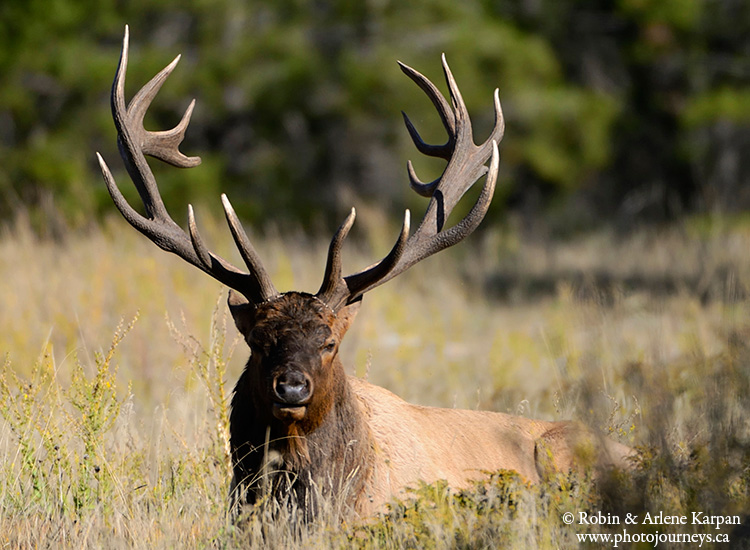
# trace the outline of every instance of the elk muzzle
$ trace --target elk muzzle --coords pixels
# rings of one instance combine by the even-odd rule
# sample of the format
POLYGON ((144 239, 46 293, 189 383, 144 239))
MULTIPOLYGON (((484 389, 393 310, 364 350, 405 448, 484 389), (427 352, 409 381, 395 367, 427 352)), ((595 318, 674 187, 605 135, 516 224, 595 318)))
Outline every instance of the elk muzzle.
POLYGON ((273 379, 273 392, 274 396, 273 413, 276 418, 280 420, 289 422, 302 420, 305 415, 307 406, 313 393, 313 382, 311 378, 301 371, 295 370, 289 370, 280 374, 273 379))

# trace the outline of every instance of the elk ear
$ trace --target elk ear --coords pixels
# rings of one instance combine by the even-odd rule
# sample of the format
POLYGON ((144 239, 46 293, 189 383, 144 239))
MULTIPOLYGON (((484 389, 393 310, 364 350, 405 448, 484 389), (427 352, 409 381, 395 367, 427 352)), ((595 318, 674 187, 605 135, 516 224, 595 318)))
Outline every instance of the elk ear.
POLYGON ((255 323, 255 307, 243 296, 237 292, 230 289, 228 297, 228 305, 238 331, 246 338, 255 323))
POLYGON ((338 311, 333 329, 340 339, 344 336, 354 320, 362 302, 361 295, 357 300, 347 305, 338 311))

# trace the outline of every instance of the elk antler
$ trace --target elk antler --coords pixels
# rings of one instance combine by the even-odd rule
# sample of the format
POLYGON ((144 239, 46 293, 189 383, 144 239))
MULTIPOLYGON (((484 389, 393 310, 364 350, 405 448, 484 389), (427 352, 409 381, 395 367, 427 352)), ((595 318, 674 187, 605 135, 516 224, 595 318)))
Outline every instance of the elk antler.
POLYGON ((179 55, 139 91, 126 108, 124 88, 128 57, 129 30, 126 25, 120 61, 111 92, 111 106, 118 137, 118 145, 121 156, 144 204, 146 216, 140 214, 127 203, 101 155, 97 155, 108 190, 116 206, 129 223, 161 248, 173 253, 207 273, 217 280, 244 295, 250 302, 257 304, 270 300, 279 295, 269 278, 226 196, 222 194, 221 198, 231 233, 249 272, 245 273, 206 248, 198 232, 192 205, 188 206, 188 234, 169 216, 159 192, 155 178, 145 158, 148 155, 178 167, 187 168, 200 164, 200 157, 187 157, 178 150, 184 137, 195 103, 191 102, 179 124, 171 130, 159 132, 146 131, 143 125, 145 113, 161 87, 179 61, 179 55))
POLYGON ((410 214, 407 209, 401 232, 391 252, 381 261, 359 272, 342 278, 341 273, 341 246, 354 221, 355 215, 354 208, 332 239, 329 249, 327 265, 323 283, 316 296, 335 310, 355 301, 368 291, 395 277, 419 261, 457 243, 473 232, 485 216, 494 193, 499 163, 497 144, 503 137, 504 125, 498 90, 494 92, 495 124, 489 138, 480 147, 474 144, 471 120, 455 80, 443 54, 442 63, 451 98, 450 104, 434 85, 424 76, 415 70, 399 62, 401 70, 425 92, 435 106, 448 134, 448 141, 442 145, 431 145, 424 142, 407 116, 403 114, 407 129, 418 150, 425 155, 446 159, 448 163, 441 176, 430 183, 421 183, 409 161, 408 170, 411 186, 417 193, 430 199, 424 218, 415 233, 409 237, 410 214), (463 219, 448 229, 444 229, 445 221, 466 191, 484 174, 488 174, 476 204, 463 219), (485 165, 490 160, 489 170, 485 165))

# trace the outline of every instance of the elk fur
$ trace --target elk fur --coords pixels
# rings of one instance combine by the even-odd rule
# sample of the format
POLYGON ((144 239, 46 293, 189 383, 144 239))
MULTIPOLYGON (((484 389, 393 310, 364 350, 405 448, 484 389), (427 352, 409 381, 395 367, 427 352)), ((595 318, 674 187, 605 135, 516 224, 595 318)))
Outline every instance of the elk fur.
MULTIPOLYGON (((420 482, 446 480, 451 487, 460 488, 496 469, 514 470, 532 484, 554 473, 580 469, 587 465, 624 467, 631 450, 613 441, 598 437, 578 424, 567 422, 546 422, 495 412, 437 408, 410 404, 387 390, 346 374, 337 353, 321 378, 316 380, 314 402, 301 421, 285 422, 271 415, 267 395, 269 365, 251 357, 236 387, 232 402, 231 435, 235 467, 235 488, 238 498, 253 503, 267 490, 274 499, 282 501, 292 496, 298 506, 314 514, 317 497, 341 499, 347 509, 364 517, 382 509, 384 503, 420 482)), ((247 340, 256 328, 264 338, 290 348, 313 332, 329 328, 339 343, 355 317, 360 301, 334 314, 310 296, 302 293, 289 293, 257 310, 248 305, 231 305, 236 324, 247 340)))

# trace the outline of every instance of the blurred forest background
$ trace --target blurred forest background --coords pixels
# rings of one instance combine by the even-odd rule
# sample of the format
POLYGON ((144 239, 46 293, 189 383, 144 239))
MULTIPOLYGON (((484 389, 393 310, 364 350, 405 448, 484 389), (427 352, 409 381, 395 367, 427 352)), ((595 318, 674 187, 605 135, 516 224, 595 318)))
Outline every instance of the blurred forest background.
POLYGON ((0 5, 0 219, 7 222, 24 211, 42 233, 54 235, 58 229, 83 226, 113 210, 95 162, 94 151, 104 154, 129 197, 136 197, 118 162, 108 97, 126 23, 132 28, 127 97, 180 52, 183 59, 149 112, 149 129, 172 128, 193 96, 198 105, 182 151, 203 157, 200 169, 156 171, 163 194, 178 220, 187 201, 210 204, 218 211, 218 193, 227 191, 244 221, 257 226, 289 222, 309 227, 336 219, 358 201, 376 202, 397 220, 402 207, 420 204, 408 189, 405 164, 411 157, 424 180, 443 168, 419 157, 402 125, 399 109, 408 112, 428 142, 445 139, 439 119, 424 95, 397 69, 396 59, 415 67, 443 87, 439 55, 445 51, 474 121, 477 142, 483 140, 492 123, 492 91, 498 86, 508 128, 501 149, 501 187, 490 214, 498 222, 510 208, 529 220, 541 219, 556 232, 576 232, 612 220, 625 230, 635 222, 669 220, 688 213, 739 211, 750 206, 750 6, 746 0, 441 0, 409 2, 389 0, 277 0, 273 2, 230 0, 4 0, 0 5))

